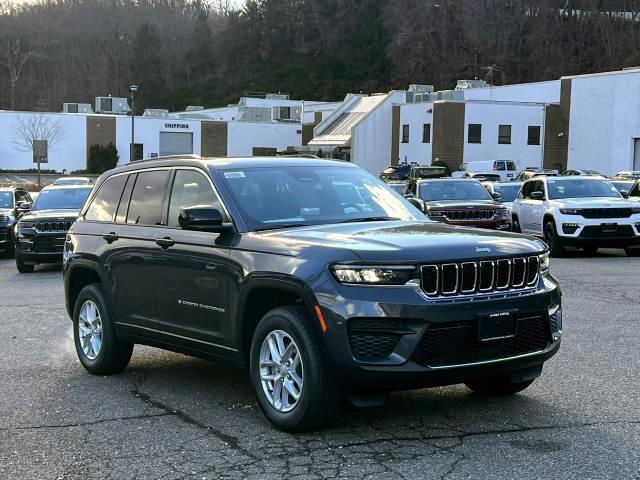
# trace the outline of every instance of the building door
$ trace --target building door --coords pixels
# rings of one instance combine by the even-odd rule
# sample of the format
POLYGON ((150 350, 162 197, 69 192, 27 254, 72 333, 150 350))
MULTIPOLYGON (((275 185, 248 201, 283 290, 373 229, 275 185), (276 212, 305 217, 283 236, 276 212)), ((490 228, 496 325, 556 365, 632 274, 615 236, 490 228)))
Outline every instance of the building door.
POLYGON ((633 166, 633 170, 640 170, 640 138, 635 138, 634 141, 634 151, 633 166))
POLYGON ((191 154, 193 153, 193 133, 173 132, 160 132, 159 152, 160 156, 191 154))

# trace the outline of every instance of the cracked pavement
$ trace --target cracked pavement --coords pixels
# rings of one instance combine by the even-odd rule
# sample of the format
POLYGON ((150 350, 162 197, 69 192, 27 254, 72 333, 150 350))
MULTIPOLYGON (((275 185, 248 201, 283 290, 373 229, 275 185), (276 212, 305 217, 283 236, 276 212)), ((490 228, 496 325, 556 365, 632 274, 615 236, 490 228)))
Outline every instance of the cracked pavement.
POLYGON ((507 398, 480 399, 461 386, 394 393, 387 407, 370 409, 344 409, 324 431, 295 436, 273 430, 259 411, 244 371, 146 347, 136 346, 131 364, 120 376, 98 377, 87 374, 76 359, 70 323, 65 312, 61 274, 57 267, 38 268, 33 275, 18 275, 12 260, 0 260, 0 479, 292 479, 297 478, 436 479, 591 478, 640 479, 640 342, 638 312, 640 259, 630 259, 611 249, 591 258, 578 253, 552 262, 552 271, 563 282, 565 325, 562 349, 545 367, 542 377, 523 393, 507 398))

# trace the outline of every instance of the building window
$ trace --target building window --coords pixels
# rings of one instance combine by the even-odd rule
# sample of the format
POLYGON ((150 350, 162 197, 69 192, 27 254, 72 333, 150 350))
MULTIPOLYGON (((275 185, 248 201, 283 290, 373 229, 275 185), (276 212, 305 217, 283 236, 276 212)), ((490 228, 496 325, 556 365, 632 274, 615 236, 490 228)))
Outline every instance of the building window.
POLYGON ((409 143, 410 125, 402 125, 402 143, 409 143))
POLYGON ((144 157, 144 145, 141 143, 135 143, 134 146, 134 156, 133 161, 138 161, 143 159, 144 157))
POLYGON ((528 129, 528 137, 527 144, 530 145, 540 145, 540 141, 541 127, 539 126, 529 126, 528 129))
POLYGON ((423 137, 422 142, 425 143, 430 143, 431 141, 431 124, 427 123, 428 124, 423 124, 423 137))
POLYGON ((481 143, 482 137, 482 124, 468 124, 468 143, 481 143))
POLYGON ((501 144, 511 144, 511 125, 499 125, 498 139, 498 143, 501 144))

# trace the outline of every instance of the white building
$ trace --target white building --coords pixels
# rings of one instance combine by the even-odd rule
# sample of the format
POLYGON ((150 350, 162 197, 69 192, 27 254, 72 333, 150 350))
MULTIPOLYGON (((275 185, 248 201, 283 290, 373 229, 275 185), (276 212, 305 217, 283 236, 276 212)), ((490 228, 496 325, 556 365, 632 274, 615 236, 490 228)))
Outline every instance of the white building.
POLYGON ((321 151, 326 155, 350 161, 366 169, 372 173, 377 174, 389 165, 393 161, 396 142, 394 141, 392 129, 394 105, 403 104, 408 96, 406 91, 392 91, 384 94, 366 95, 348 94, 340 106, 315 127, 313 138, 307 143, 311 151, 321 151))

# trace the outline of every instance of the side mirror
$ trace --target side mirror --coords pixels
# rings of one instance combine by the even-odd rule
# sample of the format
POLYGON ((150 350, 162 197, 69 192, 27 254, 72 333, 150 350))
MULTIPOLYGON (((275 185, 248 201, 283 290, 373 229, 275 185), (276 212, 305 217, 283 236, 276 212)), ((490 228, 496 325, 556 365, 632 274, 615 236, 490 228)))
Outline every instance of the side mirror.
POLYGON ((195 206, 191 207, 181 208, 178 220, 181 228, 185 230, 221 233, 233 229, 230 223, 225 224, 223 215, 217 208, 206 206, 195 206))
POLYGON ((620 194, 626 199, 627 198, 629 198, 630 194, 629 196, 629 191, 625 190, 620 190, 620 194))
POLYGON ((530 198, 533 200, 544 200, 544 196, 543 192, 539 191, 535 191, 530 194, 530 198))
POLYGON ((491 195, 494 200, 498 201, 502 198, 501 194, 497 192, 493 192, 491 195))
POLYGON ((28 212, 31 208, 32 206, 30 202, 24 201, 18 201, 16 205, 16 210, 19 212, 23 213, 28 212))
POLYGON ((425 212, 426 206, 425 207, 425 202, 421 199, 413 196, 410 196, 406 197, 407 201, 422 212, 425 212))

